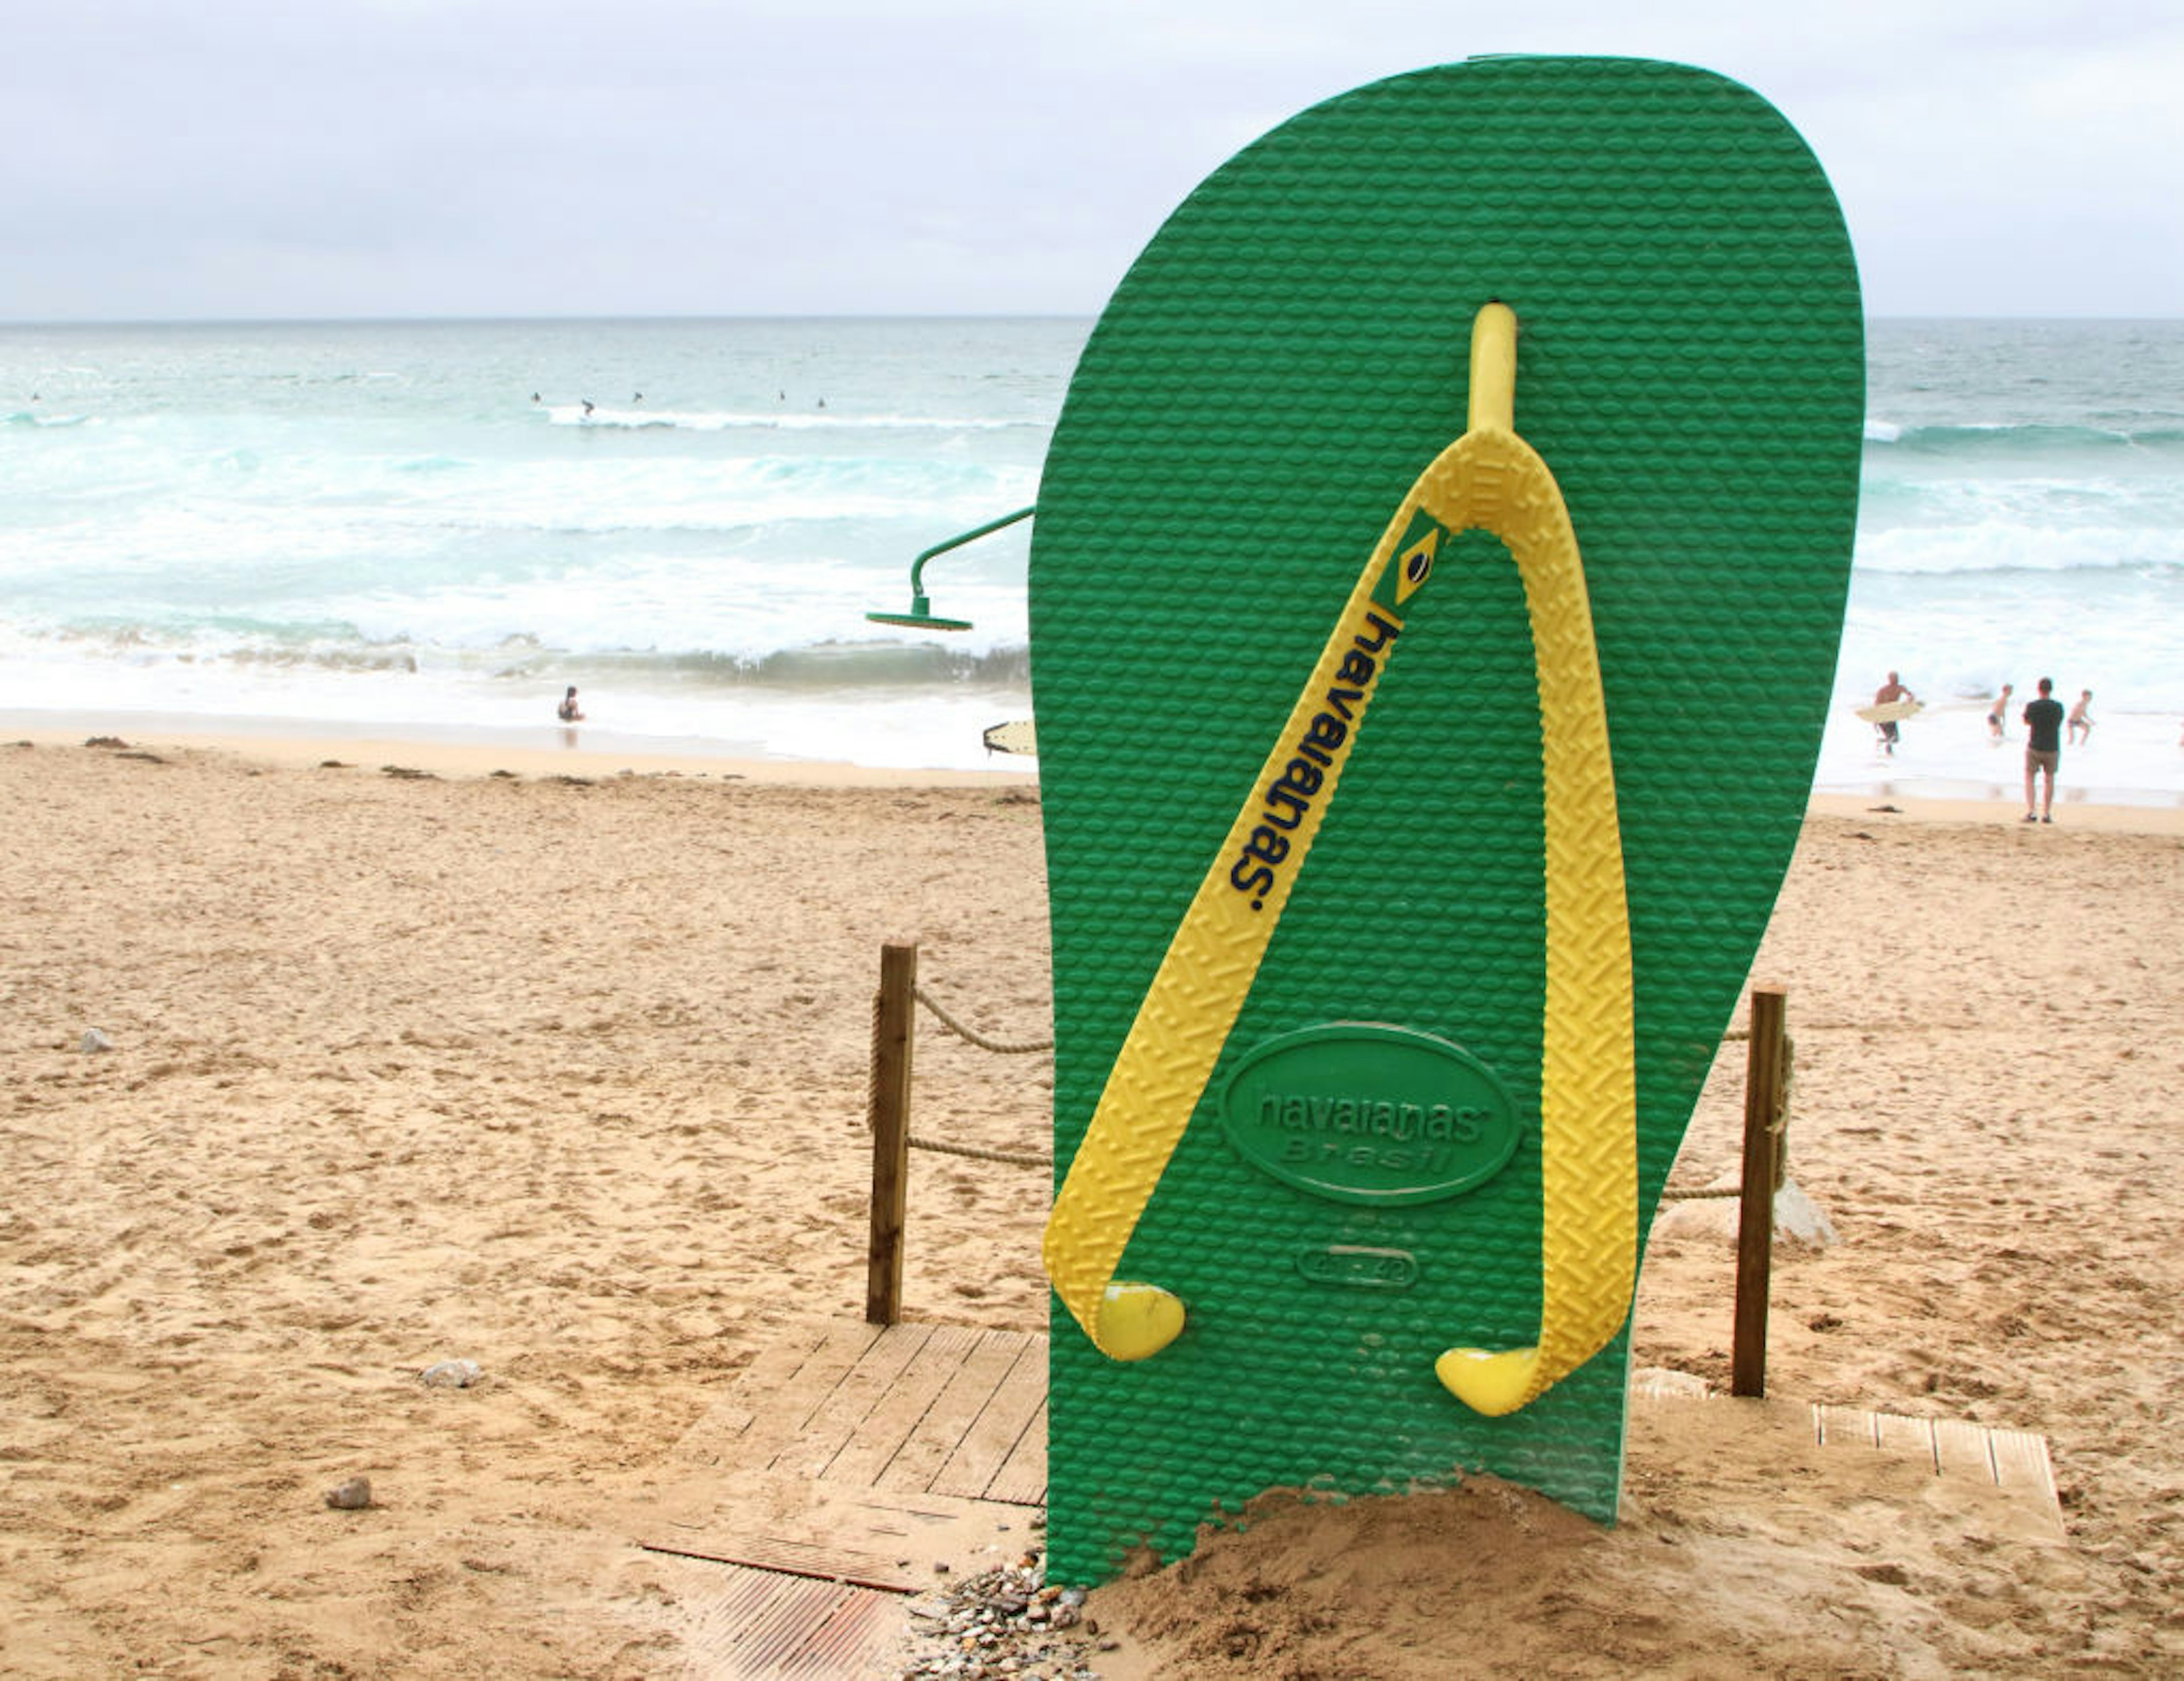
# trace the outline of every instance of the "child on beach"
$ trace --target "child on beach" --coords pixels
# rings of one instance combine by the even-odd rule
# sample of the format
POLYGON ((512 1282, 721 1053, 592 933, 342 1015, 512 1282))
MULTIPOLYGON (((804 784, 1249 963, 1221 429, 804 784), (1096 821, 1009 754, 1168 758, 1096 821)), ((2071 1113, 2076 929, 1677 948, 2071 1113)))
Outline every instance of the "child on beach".
POLYGON ((2089 739, 2092 723, 2087 712, 2092 691, 2084 689, 2080 698, 2070 710, 2067 723, 2067 741, 2073 746, 2089 739))
POLYGON ((572 685, 567 688, 565 696, 557 709, 557 716, 564 723, 582 721, 584 716, 578 705, 577 689, 572 685))
POLYGON ((2014 691, 2012 685, 2006 683, 2002 685, 1999 695, 1986 718, 1992 738, 1998 742, 2004 739, 2007 709, 2014 691))

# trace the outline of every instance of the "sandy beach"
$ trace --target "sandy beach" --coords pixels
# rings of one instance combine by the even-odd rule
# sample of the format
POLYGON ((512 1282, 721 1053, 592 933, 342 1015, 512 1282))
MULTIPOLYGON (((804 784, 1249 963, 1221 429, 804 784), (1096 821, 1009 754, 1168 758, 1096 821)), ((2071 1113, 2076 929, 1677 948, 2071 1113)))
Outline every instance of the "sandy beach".
MULTIPOLYGON (((981 1030, 1014 1041, 1046 1034, 1050 992, 1038 785, 1019 772, 935 776, 409 743, 114 739, 48 730, 0 746, 9 843, 0 867, 0 1024, 9 1071, 0 1155, 0 1673, 21 1677, 677 1677, 694 1673, 680 1583, 632 1544, 621 1514, 677 1472, 667 1451, 787 1325, 862 1310, 869 1159, 865 1123, 872 998, 881 943, 916 941, 924 985, 981 1030), (468 1388, 419 1381, 445 1360, 476 1363, 468 1388), (370 1505, 330 1509, 326 1491, 361 1476, 370 1505)), ((2170 1422, 2183 1375, 2183 1060, 2184 813, 2072 805, 2054 827, 2020 826, 2014 806, 1832 798, 1816 804, 1753 976, 1786 988, 1797 1054, 1790 1170, 1837 1240, 1777 1249, 1767 1410, 1731 1399, 1634 1407, 1623 1521, 1611 1532, 1490 1481, 1404 1501, 1272 1507, 1194 1557, 1094 1594, 1101 1677, 2166 1675, 2184 1672, 2184 1444, 2170 1422), (1882 1460, 1805 1452, 1784 1421, 1814 1401, 2041 1432, 2051 1448, 2065 1533, 2030 1533, 2012 1510, 1882 1460)), ((960 1158, 914 1162, 905 1298, 912 1319, 1040 1331, 1044 1173, 960 1158)), ((1726 1389, 1733 1255, 1719 1204, 1688 1204, 1657 1224, 1639 1289, 1635 1363, 1726 1389)), ((1045 1147, 1048 1065, 927 1033, 916 1053, 919 1116, 954 1141, 998 1150, 1045 1147)), ((1737 1165, 1744 1047, 1729 1045, 1702 1100, 1671 1183, 1726 1183, 1737 1165)))

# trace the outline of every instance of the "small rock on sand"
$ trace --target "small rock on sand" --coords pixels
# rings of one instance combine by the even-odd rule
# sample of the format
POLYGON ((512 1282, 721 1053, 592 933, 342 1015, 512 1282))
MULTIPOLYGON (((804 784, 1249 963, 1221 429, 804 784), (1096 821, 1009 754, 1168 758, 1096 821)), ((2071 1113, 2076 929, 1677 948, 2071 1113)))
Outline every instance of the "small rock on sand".
POLYGON ((367 1477, 359 1476, 350 1477, 326 1493, 325 1498, 326 1505, 336 1510, 359 1510, 369 1507, 372 1502, 370 1484, 367 1477))

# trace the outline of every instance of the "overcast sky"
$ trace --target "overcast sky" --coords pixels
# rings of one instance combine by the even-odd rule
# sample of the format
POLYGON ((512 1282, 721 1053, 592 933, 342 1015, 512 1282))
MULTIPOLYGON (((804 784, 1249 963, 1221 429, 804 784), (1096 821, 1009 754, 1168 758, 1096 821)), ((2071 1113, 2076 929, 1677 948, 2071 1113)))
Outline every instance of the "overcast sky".
POLYGON ((1873 315, 2184 316, 2184 0, 1841 0, 1830 6, 1704 0, 0 0, 0 102, 12 133, 0 156, 0 320, 889 313, 1093 314, 1171 208, 1206 173, 1259 133, 1311 103, 1379 76, 1487 52, 1635 54, 1697 64, 1747 82, 1783 111, 1818 152, 1845 204, 1873 315))

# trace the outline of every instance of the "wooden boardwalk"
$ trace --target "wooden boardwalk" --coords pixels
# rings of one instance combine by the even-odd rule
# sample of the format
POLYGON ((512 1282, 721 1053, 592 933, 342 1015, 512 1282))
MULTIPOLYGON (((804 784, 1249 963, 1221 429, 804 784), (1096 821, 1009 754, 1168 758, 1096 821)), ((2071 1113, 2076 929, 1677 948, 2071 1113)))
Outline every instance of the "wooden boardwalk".
POLYGON ((956 1326, 832 1321, 799 1326, 758 1354, 716 1406, 686 1433, 670 1457, 682 1473, 674 1486, 633 1516, 633 1539, 660 1555, 690 1615, 687 1635, 693 1674, 722 1681, 859 1673, 881 1659, 902 1628, 902 1596, 934 1585, 940 1561, 989 1553, 998 1561, 1041 1544, 1031 1522, 1045 1500, 1046 1338, 956 1326))
POLYGON ((2015 1495, 2025 1511, 2036 1521, 2037 1532, 2025 1538, 2063 1543, 2066 1533, 2047 1438, 2039 1433, 1953 1420, 1923 1418, 1818 1403, 1812 1407, 1815 1441, 1825 1448, 1883 1453, 1930 1469, 1936 1476, 1991 1486, 2015 1495))
MULTIPOLYGON (((1747 1399, 1728 1402, 1749 1417, 1796 1410, 1809 1421, 1811 1444, 1820 1451, 1871 1454, 1973 1490, 1995 1491, 2005 1498, 2013 1537, 2037 1544, 2062 1545, 2068 1539, 2046 1436, 2039 1433, 1957 1420, 1926 1418, 1827 1404, 1747 1399)), ((1711 1390, 1662 1380, 1674 1374, 1643 1373, 1635 1376, 1630 1397, 1634 1405, 1717 1405, 1730 1399, 1711 1390)))
MULTIPOLYGON (((1044 1545, 1034 1521, 1045 1499, 1047 1340, 1043 1336, 952 1326, 829 1321, 798 1325, 760 1353, 669 1455, 669 1486, 630 1515, 631 1538, 649 1550, 680 1609, 680 1629, 693 1681, 755 1681, 882 1673, 906 1624, 905 1596, 946 1580, 935 1566, 977 1559, 1003 1562, 1044 1545)), ((1875 1454, 1975 1491, 2016 1539, 2056 1545, 2066 1537, 2045 1438, 2031 1432, 1828 1405, 1797 1406, 1810 1425, 1810 1451, 1875 1454)), ((1755 1427, 1796 1404, 1730 1400, 1641 1378, 1633 1387, 1633 1405, 1716 1406, 1755 1427)))

